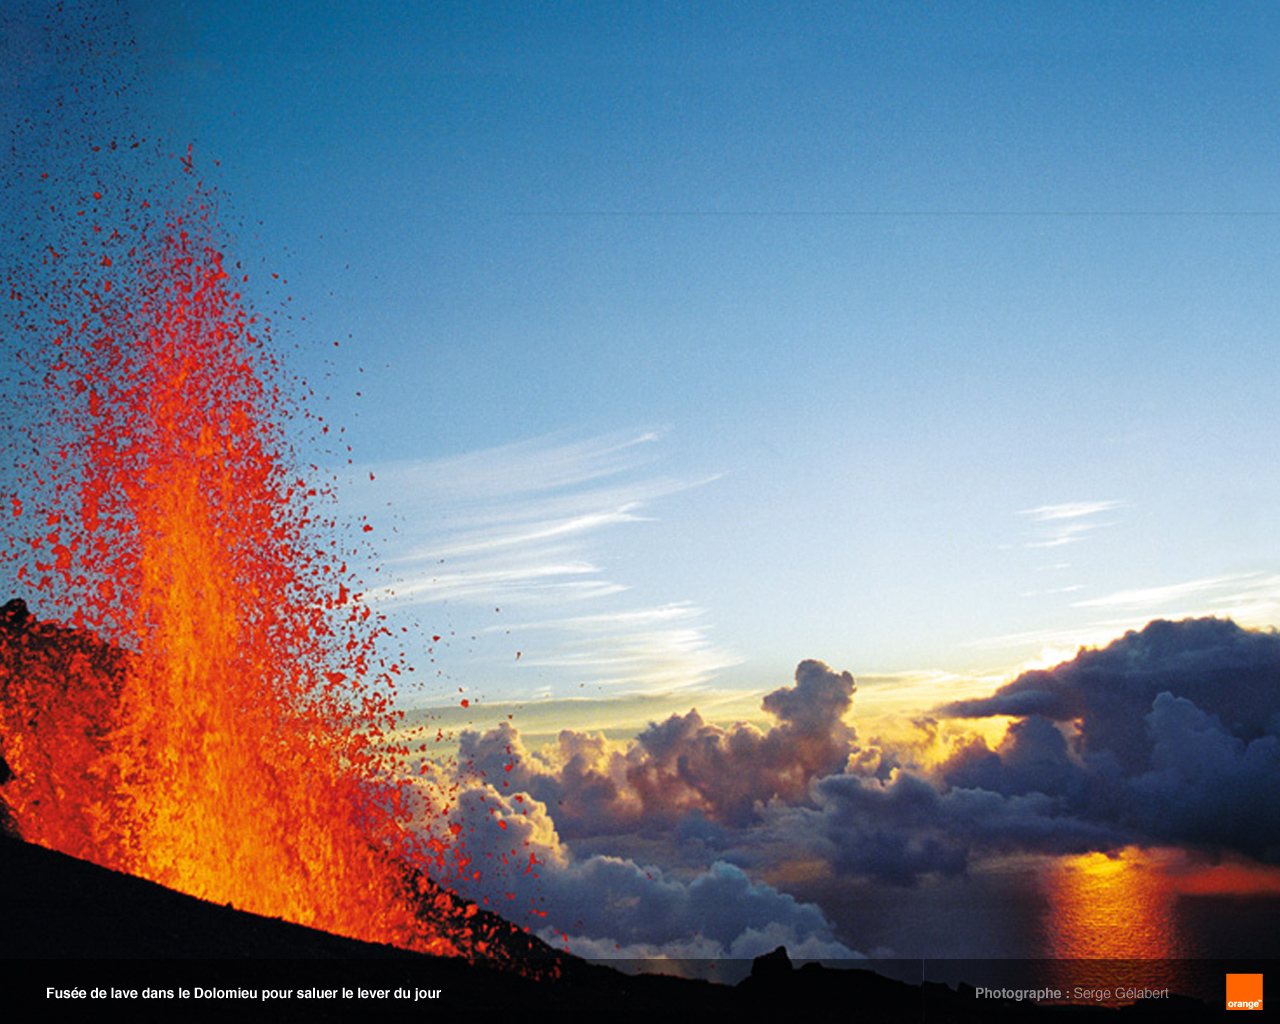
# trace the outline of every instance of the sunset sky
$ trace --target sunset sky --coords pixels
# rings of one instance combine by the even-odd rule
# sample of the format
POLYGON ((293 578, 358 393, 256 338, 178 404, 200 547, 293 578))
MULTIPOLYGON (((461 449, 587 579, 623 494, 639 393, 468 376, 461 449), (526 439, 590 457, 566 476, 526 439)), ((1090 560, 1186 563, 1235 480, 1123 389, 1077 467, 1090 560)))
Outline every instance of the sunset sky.
MULTIPOLYGON (((810 658, 858 680, 852 715, 938 711, 1162 618, 1221 615, 1249 627, 1280 626, 1279 474, 1280 314, 1280 10, 1269 4, 476 3, 318 2, 126 3, 137 73, 127 98, 155 135, 223 192, 229 254, 250 272, 246 295, 270 316, 288 370, 315 390, 314 409, 344 434, 327 459, 343 514, 371 525, 365 595, 411 632, 405 704, 521 707, 513 726, 530 736, 602 726, 633 727, 697 706, 707 722, 749 717, 810 658)), ((820 812, 780 806, 737 847, 703 819, 697 841, 729 859, 683 862, 698 885, 753 893, 820 953, 840 944, 760 878, 814 880, 839 828, 872 813, 814 763, 831 797, 820 812), (760 851, 821 826, 805 870, 760 851)), ((635 835, 613 851, 590 837, 631 826, 603 812, 539 825, 547 854, 578 838, 564 871, 584 887, 606 853, 659 857, 635 835)), ((6 101, 10 115, 61 87, 34 30, 15 15, 6 58, 23 72, 6 101)), ((948 783, 1002 798, 1002 836, 1045 811, 1021 783, 956 760, 948 783)), ((1121 848, 1153 825, 1081 813, 1063 843, 1010 844, 1040 854, 1121 848)), ((776 729, 819 729, 838 748, 840 700, 828 688, 776 729)), ((912 841, 901 871, 954 875, 953 847, 912 841)), ((1142 691, 1154 751, 1192 720, 1142 691)), ((882 881, 890 851, 852 845, 835 869, 882 881)), ((534 796, 568 793, 568 780, 529 760, 517 766, 534 796)), ((1015 695, 964 707, 978 716, 1031 714, 1015 695)), ((936 813, 978 835, 974 811, 946 798, 936 813)), ((1166 782, 1134 770, 1133 798, 1156 799, 1166 782)), ((1075 710, 1093 707, 1087 684, 1068 683, 1075 710)), ((1174 845, 1198 834, 1192 821, 1158 837, 1174 845)), ((480 761, 506 740, 471 738, 480 761)), ((1261 742, 1265 714, 1236 739, 1261 742)), ((1051 742, 1026 725, 1026 749, 1051 742)), ((633 949, 664 940, 636 930, 633 949)))

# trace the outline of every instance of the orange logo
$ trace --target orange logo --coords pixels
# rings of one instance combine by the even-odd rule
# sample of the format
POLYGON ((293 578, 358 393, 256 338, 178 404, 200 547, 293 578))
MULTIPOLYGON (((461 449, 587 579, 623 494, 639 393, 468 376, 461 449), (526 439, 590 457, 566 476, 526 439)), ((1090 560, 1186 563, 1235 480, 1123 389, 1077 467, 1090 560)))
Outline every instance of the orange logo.
POLYGON ((1263 974, 1226 974, 1226 1009, 1231 1010, 1261 1010, 1263 1006, 1263 974))

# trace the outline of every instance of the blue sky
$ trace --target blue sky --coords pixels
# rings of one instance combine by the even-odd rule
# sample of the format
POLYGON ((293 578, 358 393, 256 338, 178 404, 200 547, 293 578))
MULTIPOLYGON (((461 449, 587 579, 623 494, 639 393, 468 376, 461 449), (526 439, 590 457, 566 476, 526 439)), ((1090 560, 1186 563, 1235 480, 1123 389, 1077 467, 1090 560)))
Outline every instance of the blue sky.
POLYGON ((388 610, 444 641, 416 654, 422 700, 461 686, 492 701, 647 693, 773 689, 805 658, 819 658, 862 679, 861 701, 891 692, 928 705, 1005 677, 1027 662, 1107 640, 1158 615, 1228 612, 1248 624, 1280 624, 1280 552, 1268 513, 1280 497, 1274 466, 1280 148, 1276 10, 1264 4, 646 4, 234 3, 130 4, 140 75, 133 102, 158 136, 186 148, 228 197, 229 249, 255 271, 248 294, 277 318, 277 339, 354 451, 339 500, 376 524, 376 588, 392 584, 388 610))

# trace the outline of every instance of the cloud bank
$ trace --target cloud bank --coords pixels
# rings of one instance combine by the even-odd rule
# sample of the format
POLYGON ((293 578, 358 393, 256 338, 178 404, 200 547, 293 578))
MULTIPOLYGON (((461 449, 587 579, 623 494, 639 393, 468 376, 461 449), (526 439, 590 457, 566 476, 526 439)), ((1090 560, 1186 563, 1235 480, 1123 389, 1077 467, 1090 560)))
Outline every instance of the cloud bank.
POLYGON ((842 770, 855 731, 843 722, 855 689, 852 677, 810 660, 797 668, 795 686, 771 692, 762 704, 779 723, 767 731, 740 723, 726 730, 704 722, 696 710, 650 725, 630 746, 618 747, 600 736, 565 730, 553 749, 531 754, 509 722, 484 733, 463 732, 459 752, 459 793, 453 815, 472 861, 459 886, 464 892, 518 918, 520 909, 546 920, 544 935, 582 955, 677 962, 749 959, 785 944, 797 958, 836 960, 860 956, 838 940, 821 908, 795 900, 718 853, 722 840, 757 824, 760 799, 804 801, 812 779, 842 770), (606 836, 625 849, 627 836, 648 839, 631 844, 650 856, 619 856, 587 851, 588 841, 606 836), (561 834, 584 842, 578 849, 561 834))
POLYGON ((455 814, 480 875, 469 883, 472 894, 502 908, 527 907, 544 918, 546 932, 586 955, 681 958, 751 957, 785 942, 796 956, 855 957, 818 906, 797 901, 773 884, 801 866, 807 875, 905 885, 964 874, 977 858, 1006 853, 1065 854, 1171 844, 1280 862, 1280 634, 1245 630, 1224 619, 1153 622, 1099 650, 1085 650, 1052 670, 1029 672, 984 698, 949 703, 918 724, 919 745, 863 740, 849 721, 855 693, 853 677, 812 659, 798 665, 793 683, 762 698, 771 726, 708 724, 695 709, 651 724, 629 743, 615 744, 596 734, 565 729, 550 747, 530 752, 511 723, 461 736, 455 814), (938 731, 994 714, 1013 718, 1005 738, 993 748, 973 732, 941 757, 924 755, 938 731))
POLYGON ((1134 842, 1164 842, 1235 851, 1268 863, 1280 863, 1280 807, 1271 796, 1280 782, 1280 637, 1274 632, 1248 631, 1224 619, 1196 619, 1177 622, 1157 620, 1100 650, 1087 650, 1053 669, 1026 673, 988 698, 947 704, 942 713, 959 717, 1014 715, 1020 719, 998 751, 976 744, 944 768, 943 778, 947 785, 974 787, 1008 796, 1037 792, 1051 797, 1079 817, 1111 827, 1134 842))

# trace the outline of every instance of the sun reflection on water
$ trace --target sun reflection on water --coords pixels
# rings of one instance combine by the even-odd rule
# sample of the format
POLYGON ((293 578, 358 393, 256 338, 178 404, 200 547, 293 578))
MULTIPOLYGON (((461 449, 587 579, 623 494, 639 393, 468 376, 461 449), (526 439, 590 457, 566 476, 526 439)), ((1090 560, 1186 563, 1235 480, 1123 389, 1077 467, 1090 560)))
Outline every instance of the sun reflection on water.
POLYGON ((1146 854, 1131 848, 1113 856, 1091 853, 1063 858, 1045 874, 1044 882, 1050 909, 1051 926, 1046 936, 1048 957, 1076 959, 1162 959, 1187 955, 1179 936, 1174 910, 1176 894, 1146 854))
MULTIPOLYGON (((1043 955, 1053 958, 1052 980, 1069 992, 1079 988, 1116 992, 1132 988, 1177 989, 1183 971, 1180 961, 1195 955, 1191 941, 1182 933, 1176 912, 1177 891, 1164 872, 1160 855, 1129 847, 1113 855, 1091 853, 1061 858, 1041 876, 1047 907, 1043 955)), ((1132 1001, 1115 995, 1103 1002, 1121 1003, 1132 1001)))

